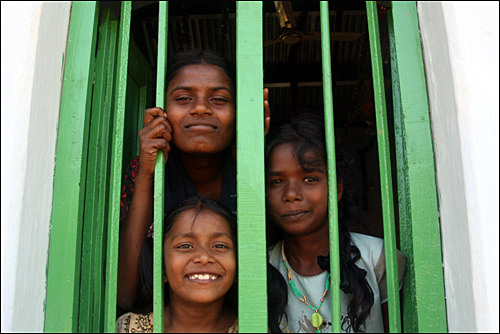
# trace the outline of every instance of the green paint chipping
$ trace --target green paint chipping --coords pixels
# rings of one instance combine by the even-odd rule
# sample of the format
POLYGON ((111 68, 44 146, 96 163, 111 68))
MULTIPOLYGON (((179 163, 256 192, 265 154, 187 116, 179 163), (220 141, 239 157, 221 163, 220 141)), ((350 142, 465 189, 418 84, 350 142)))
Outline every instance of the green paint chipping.
POLYGON ((416 2, 392 2, 392 12, 389 16, 389 24, 394 102, 396 141, 396 156, 398 176, 398 191, 400 214, 401 248, 408 257, 407 272, 406 271, 403 303, 404 317, 404 332, 447 332, 439 224, 438 216, 432 141, 429 118, 429 110, 416 7, 416 2))
MULTIPOLYGON (((337 194, 337 184, 334 127, 333 98, 331 67, 329 12, 328 1, 320 1, 321 36, 322 63, 323 79, 324 108, 325 122, 325 137, 327 154, 328 184, 329 200, 328 198, 329 216, 330 259, 331 264, 331 268, 340 268, 339 236, 338 219, 337 194)), ((340 270, 331 270, 331 294, 332 302, 331 306, 332 316, 332 332, 337 333, 341 333, 340 271, 340 270)))
POLYGON ((366 3, 373 78, 374 99, 376 112, 377 134, 380 177, 384 234, 388 301, 389 321, 389 329, 391 333, 401 333, 400 305, 399 300, 399 285, 397 268, 397 256, 394 211, 389 143, 388 128, 382 60, 382 54, 380 40, 378 18, 377 5, 375 1, 368 1, 366 3))
POLYGON ((238 217, 238 270, 239 304, 238 314, 239 322, 239 331, 243 333, 268 333, 267 323, 266 246, 265 226, 264 143, 263 72, 262 27, 262 1, 238 1, 236 5, 236 27, 237 103, 237 195, 238 217))
POLYGON ((72 7, 67 49, 67 63, 65 68, 57 142, 52 213, 50 228, 50 241, 47 280, 47 289, 44 332, 76 332, 78 327, 78 314, 80 283, 80 263, 82 236, 83 205, 86 181, 86 171, 91 94, 97 29, 98 8, 96 2, 75 2, 72 7))

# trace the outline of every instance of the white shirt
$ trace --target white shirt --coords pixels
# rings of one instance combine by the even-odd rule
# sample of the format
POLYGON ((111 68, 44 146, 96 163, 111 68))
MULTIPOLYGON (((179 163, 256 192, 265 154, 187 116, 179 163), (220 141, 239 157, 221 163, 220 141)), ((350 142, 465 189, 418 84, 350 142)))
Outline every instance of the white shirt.
MULTIPOLYGON (((374 301, 370 314, 365 322, 365 332, 384 332, 381 304, 387 301, 387 294, 385 268, 385 259, 383 239, 357 233, 351 233, 351 241, 360 251, 361 256, 355 264, 367 272, 365 277, 373 291, 374 301)), ((315 312, 303 302, 298 299, 288 281, 287 270, 282 261, 282 240, 270 249, 269 254, 270 263, 281 272, 288 286, 288 304, 286 308, 286 316, 282 320, 280 327, 283 332, 301 333, 310 332, 316 333, 317 329, 311 325, 311 315, 315 312)), ((314 276, 302 276, 296 273, 285 258, 291 271, 294 282, 298 290, 305 294, 307 300, 313 307, 317 307, 324 292, 327 275, 326 271, 314 276)), ((319 311, 323 319, 323 324, 320 328, 321 332, 332 333, 331 318, 331 296, 330 288, 319 311)), ((353 332, 348 315, 348 306, 352 297, 341 290, 341 302, 342 332, 347 333, 353 332)), ((398 273, 400 283, 402 283, 406 261, 406 257, 398 251, 398 273)))

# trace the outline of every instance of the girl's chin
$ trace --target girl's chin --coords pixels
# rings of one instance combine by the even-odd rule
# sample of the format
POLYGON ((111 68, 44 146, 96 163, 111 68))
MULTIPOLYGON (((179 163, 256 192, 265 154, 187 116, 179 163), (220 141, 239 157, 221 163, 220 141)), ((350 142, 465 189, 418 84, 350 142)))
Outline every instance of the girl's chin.
POLYGON ((217 294, 218 295, 211 295, 213 294, 208 295, 201 293, 197 293, 194 295, 185 296, 185 298, 181 298, 181 300, 183 300, 188 304, 192 306, 204 306, 216 303, 222 303, 223 305, 225 298, 225 294, 221 295, 217 294))
POLYGON ((328 221, 326 224, 321 226, 311 227, 310 223, 300 224, 279 224, 279 228, 282 232, 284 234, 290 237, 302 237, 310 235, 314 235, 316 233, 320 232, 321 234, 325 233, 328 237, 328 221))
POLYGON ((222 152, 229 147, 229 145, 227 146, 217 145, 202 143, 194 144, 193 142, 193 145, 185 146, 176 146, 178 149, 184 153, 192 155, 207 156, 218 154, 222 152))
POLYGON ((186 138, 182 138, 182 140, 176 140, 174 139, 173 143, 180 151, 191 154, 216 154, 221 152, 225 150, 231 146, 232 140, 220 140, 220 138, 213 138, 213 136, 187 136, 186 138))

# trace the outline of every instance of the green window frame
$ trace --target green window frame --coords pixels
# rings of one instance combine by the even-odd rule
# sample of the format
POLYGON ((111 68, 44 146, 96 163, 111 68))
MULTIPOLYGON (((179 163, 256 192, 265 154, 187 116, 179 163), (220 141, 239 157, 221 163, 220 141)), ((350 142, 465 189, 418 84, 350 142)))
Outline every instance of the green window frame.
MULTIPOLYGON (((130 67, 139 62, 130 39, 131 1, 122 2, 120 19, 104 9, 99 23, 99 2, 73 2, 71 13, 57 143, 52 216, 51 220, 45 326, 45 332, 115 332, 119 213, 122 172, 124 131, 132 124, 132 132, 141 128, 141 118, 130 119, 129 108, 139 116, 150 97, 143 87, 147 78, 130 72, 130 67), (130 108, 126 93, 132 90, 131 79, 135 84, 139 103, 130 108)), ((396 242, 386 106, 376 2, 368 1, 367 8, 375 103, 389 302, 389 326, 391 332, 447 332, 438 212, 428 103, 416 7, 416 2, 392 2, 388 12, 396 166, 401 250, 409 257, 400 306, 397 282, 396 242)), ((236 6, 237 20, 237 86, 245 85, 246 89, 237 91, 237 163, 239 268, 239 332, 267 332, 266 260, 264 178, 264 139, 263 126, 262 103, 263 76, 262 1, 238 1, 236 6)), ((334 135, 328 1, 320 1, 321 21, 325 130, 328 150, 331 268, 339 268, 334 135)), ((158 57, 158 78, 165 78, 167 43, 168 2, 160 1, 158 57)), ((163 155, 159 154, 155 176, 154 220, 159 222, 163 216, 163 155)), ((340 275, 332 274, 332 315, 334 332, 340 332, 340 275)), ((161 270, 155 274, 154 312, 162 317, 161 270)), ((154 266, 161 269, 161 233, 155 233, 154 266)), ((164 82, 157 79, 156 105, 164 106, 164 82)), ((156 326, 154 332, 163 332, 163 326, 156 326)))

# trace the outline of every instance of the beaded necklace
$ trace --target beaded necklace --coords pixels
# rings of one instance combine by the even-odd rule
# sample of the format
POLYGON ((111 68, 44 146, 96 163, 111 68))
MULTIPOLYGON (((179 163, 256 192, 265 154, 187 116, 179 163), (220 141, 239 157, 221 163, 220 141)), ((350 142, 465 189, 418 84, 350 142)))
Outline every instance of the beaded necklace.
POLYGON ((311 317, 311 322, 313 326, 317 328, 317 333, 321 333, 320 327, 323 323, 323 319, 319 312, 320 309, 324 302, 324 299, 328 291, 330 283, 330 272, 327 276, 325 286, 325 290, 323 294, 317 307, 312 306, 307 300, 305 294, 298 290, 293 280, 292 274, 290 268, 285 259, 284 246, 284 241, 282 244, 282 260, 284 265, 287 270, 288 274, 288 279, 291 287, 298 299, 306 304, 310 308, 314 311, 311 317))

